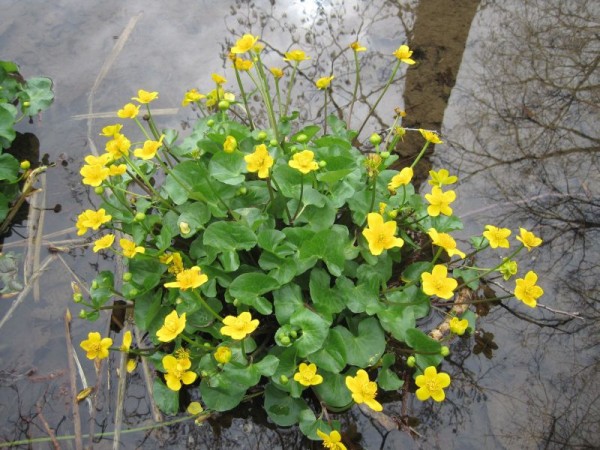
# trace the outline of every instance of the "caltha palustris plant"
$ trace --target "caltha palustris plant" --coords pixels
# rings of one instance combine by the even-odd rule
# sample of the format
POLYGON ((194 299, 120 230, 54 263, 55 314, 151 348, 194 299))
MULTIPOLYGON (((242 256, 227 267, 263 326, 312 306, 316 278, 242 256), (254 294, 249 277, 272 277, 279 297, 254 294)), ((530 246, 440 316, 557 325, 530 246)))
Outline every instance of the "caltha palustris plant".
MULTIPOLYGON (((442 143, 436 131, 404 129, 400 110, 384 138, 374 133, 359 151, 355 133, 335 115, 326 116, 326 124, 300 124, 298 111, 288 112, 298 68, 311 59, 299 48, 285 53, 286 69, 265 66, 260 38, 246 33, 231 49, 232 73, 239 89, 235 95, 227 90, 225 77, 213 73, 214 89, 203 95, 194 88, 185 93, 183 105, 195 104, 202 116, 182 141, 174 130, 159 130, 149 105, 159 99, 158 93, 142 90, 116 113, 124 122, 103 127, 106 153, 87 156, 81 171, 84 184, 92 186, 99 197, 97 209, 87 209, 77 217, 78 235, 94 232, 93 252, 111 252, 124 258, 127 272, 117 281, 111 271, 102 271, 92 283, 87 297, 76 293, 83 319, 96 320, 104 309, 114 309, 113 300, 124 301, 129 313, 126 329, 133 325, 148 337, 132 346, 131 333, 125 331, 122 345, 115 346, 111 338, 92 331, 81 344, 89 359, 102 360, 112 351, 128 353, 130 371, 140 357, 150 359, 157 371, 153 389, 155 402, 171 415, 188 405, 180 403, 179 391, 186 388, 194 402, 191 410, 200 420, 208 414, 230 410, 249 398, 262 396, 267 416, 279 426, 297 425, 311 439, 322 440, 325 447, 345 449, 339 423, 330 413, 344 411, 356 403, 380 412, 379 391, 413 390, 418 400, 442 402, 452 378, 439 368, 456 337, 475 330, 476 313, 472 305, 482 301, 480 279, 502 276, 506 281, 517 274, 516 254, 540 245, 541 239, 521 228, 517 247, 510 249, 510 230, 487 224, 482 234, 471 239, 472 251, 467 257, 449 233, 463 227, 450 206, 457 194, 447 187, 458 180, 445 169, 430 172, 427 192, 420 196, 412 183, 413 171, 430 145, 442 143), (425 144, 409 166, 392 169, 395 150, 406 132, 420 132, 425 144), (474 267, 473 256, 487 248, 503 251, 494 267, 474 267), (259 93, 265 117, 251 115, 248 92, 259 93), (433 315, 439 319, 434 329, 422 329, 416 322, 433 315), (404 383, 404 373, 413 375, 414 383, 404 383), (131 143, 136 126, 141 140, 131 143)), ((516 280, 513 296, 533 308, 543 292, 533 271, 516 280)), ((401 45, 392 55, 396 58, 390 77, 375 104, 383 97, 402 64, 414 65, 408 45, 401 45)), ((333 73, 317 78, 314 89, 323 92, 324 109, 335 87, 333 73)), ((365 48, 356 42, 349 46, 357 64, 365 48)))

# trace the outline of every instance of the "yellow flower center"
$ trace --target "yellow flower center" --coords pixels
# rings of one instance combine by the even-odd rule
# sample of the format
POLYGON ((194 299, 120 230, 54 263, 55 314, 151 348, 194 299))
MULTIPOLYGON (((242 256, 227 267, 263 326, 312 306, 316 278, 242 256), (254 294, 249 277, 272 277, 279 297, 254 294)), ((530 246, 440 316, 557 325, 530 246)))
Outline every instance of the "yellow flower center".
POLYGON ((439 390, 442 389, 438 381, 436 376, 436 378, 431 378, 427 380, 425 384, 427 388, 430 392, 434 392, 439 390))

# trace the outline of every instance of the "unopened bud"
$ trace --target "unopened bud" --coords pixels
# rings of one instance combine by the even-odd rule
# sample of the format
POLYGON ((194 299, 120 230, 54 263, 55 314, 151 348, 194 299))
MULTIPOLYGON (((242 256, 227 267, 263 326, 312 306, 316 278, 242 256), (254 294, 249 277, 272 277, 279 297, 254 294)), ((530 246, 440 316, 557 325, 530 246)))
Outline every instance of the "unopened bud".
POLYGON ((280 339, 281 344, 285 346, 289 345, 291 344, 291 340, 289 336, 283 335, 280 339))
POLYGON ((257 138, 258 140, 263 141, 267 138, 267 133, 264 131, 262 131, 258 133, 257 138))
POLYGON ((216 122, 212 119, 211 119, 207 121, 207 126, 209 127, 213 127, 215 123, 216 122))
POLYGON ((280 379, 281 384, 285 384, 284 385, 288 383, 289 382, 289 378, 287 376, 283 375, 282 376, 281 374, 280 379))
POLYGON ((301 134, 297 136, 296 139, 297 142, 302 143, 306 142, 308 138, 305 134, 301 134))
POLYGON ((293 331, 290 331, 290 337, 294 339, 296 339, 298 336, 297 332, 295 330, 291 330, 293 331))
POLYGON ((221 100, 218 104, 218 106, 219 110, 224 111, 226 111, 230 106, 230 102, 229 102, 226 100, 221 100))
POLYGON ((105 189, 104 188, 103 186, 98 186, 94 188, 94 192, 98 195, 102 195, 103 194, 105 189))
POLYGON ((382 140, 381 136, 379 134, 375 133, 374 133, 370 136, 369 140, 371 144, 375 146, 380 144, 382 140))
POLYGON ((326 167, 327 166, 327 162, 323 160, 322 160, 318 162, 319 167, 322 168, 326 167))
POLYGON ((269 143, 270 146, 274 146, 273 147, 278 145, 278 141, 275 139, 271 139, 269 143))
POLYGON ((408 357, 406 361, 406 365, 411 368, 416 366, 416 358, 412 355, 408 357))
POLYGON ((95 290, 96 289, 98 289, 99 285, 97 281, 95 279, 91 284, 91 288, 95 290))
POLYGON ((131 281, 133 274, 130 272, 125 272, 123 275, 123 281, 127 281, 125 282, 131 281))
POLYGON ((380 157, 381 155, 381 158, 385 160, 386 159, 390 157, 390 152, 386 151, 385 152, 381 152, 380 157))
POLYGON ((446 346, 442 346, 440 350, 440 354, 445 357, 446 355, 447 357, 450 353, 450 351, 449 347, 446 346))
POLYGON ((134 219, 136 222, 140 222, 144 220, 146 218, 146 214, 142 212, 137 212, 134 218, 134 219))
POLYGON ((135 288, 134 288, 129 291, 129 295, 130 297, 134 297, 138 295, 139 294, 139 290, 135 288))
POLYGON ((87 312, 85 310, 81 310, 78 315, 80 319, 86 319, 87 317, 87 312))
POLYGON ((83 299, 83 297, 81 293, 76 293, 73 295, 73 299, 74 303, 80 303, 83 299))
POLYGON ((28 107, 32 104, 28 101, 24 101, 26 102, 23 102, 23 106, 26 107, 28 107))
POLYGON ((186 222, 180 222, 179 225, 179 229, 181 234, 184 235, 190 233, 191 229, 188 223, 186 222))
POLYGON ((28 160, 24 160, 20 162, 20 167, 22 170, 26 170, 30 168, 31 164, 28 160))
POLYGON ((388 216, 393 219, 395 219, 397 216, 398 212, 397 210, 393 210, 388 212, 388 216))

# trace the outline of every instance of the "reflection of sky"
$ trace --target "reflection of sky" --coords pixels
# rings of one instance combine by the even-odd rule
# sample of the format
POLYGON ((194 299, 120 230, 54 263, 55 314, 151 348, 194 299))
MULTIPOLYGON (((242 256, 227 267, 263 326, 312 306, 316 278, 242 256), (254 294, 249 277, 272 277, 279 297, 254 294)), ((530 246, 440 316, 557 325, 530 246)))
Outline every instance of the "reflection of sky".
MULTIPOLYGON (((48 75, 56 82, 56 104, 34 125, 22 129, 36 132, 51 160, 65 159, 70 165, 57 167, 48 172, 47 204, 63 203, 63 214, 47 213, 45 227, 49 233, 72 226, 75 216, 92 202, 80 185, 78 171, 84 154, 89 153, 87 120, 72 118, 89 112, 89 94, 104 66, 108 70, 94 91, 92 112, 114 112, 141 88, 160 91, 159 108, 179 108, 182 92, 190 87, 211 90, 210 72, 224 73, 220 52, 229 29, 238 35, 247 29, 237 20, 254 22, 252 30, 281 51, 300 46, 314 57, 299 80, 310 115, 317 115, 319 98, 310 90, 313 78, 329 73, 330 52, 347 65, 351 56, 344 48, 357 37, 371 50, 363 56, 364 96, 374 96, 370 87, 390 74, 389 54, 404 42, 412 24, 411 3, 357 2, 309 1, 279 2, 271 8, 276 17, 259 24, 253 9, 243 5, 231 14, 234 2, 186 1, 165 8, 165 2, 105 1, 101 8, 91 3, 64 0, 60 2, 14 2, 4 7, 0 30, 0 55, 18 61, 25 76, 48 75), (125 43, 110 66, 105 65, 118 42, 125 43), (133 28, 125 41, 123 35, 128 24, 133 28), (355 4, 362 5, 358 14, 352 10, 355 4), (328 27, 340 42, 336 44, 328 27)), ((498 117, 498 109, 480 103, 492 96, 481 75, 495 78, 511 99, 525 95, 519 84, 509 85, 497 74, 524 73, 528 66, 515 66, 523 41, 509 34, 519 28, 500 25, 499 17, 511 17, 497 6, 483 6, 473 22, 461 70, 444 118, 445 139, 454 145, 441 147, 436 158, 469 181, 460 186, 457 210, 467 212, 466 235, 479 233, 486 223, 502 224, 515 230, 522 224, 541 230, 543 238, 555 234, 548 220, 524 222, 509 204, 515 198, 501 189, 508 185, 520 201, 554 192, 542 179, 550 173, 561 189, 568 185, 576 194, 597 196, 597 172, 586 156, 578 155, 570 163, 586 161, 564 179, 562 159, 530 161, 516 167, 500 164, 491 170, 488 152, 504 157, 530 151, 537 156, 547 151, 540 143, 559 149, 568 142, 581 145, 582 137, 545 136, 531 147, 519 148, 514 144, 515 129, 529 137, 538 131, 529 120, 509 128, 498 117), (494 51, 501 42, 504 53, 494 51)), ((490 362, 479 355, 465 361, 462 372, 455 368, 455 389, 449 391, 447 405, 412 403, 425 425, 416 429, 427 437, 423 447, 465 448, 530 447, 542 440, 550 422, 547 412, 559 416, 561 407, 575 424, 579 416, 564 404, 580 388, 566 389, 571 370, 583 369, 578 385, 599 380, 586 374, 594 351, 584 351, 579 343, 592 333, 588 329, 572 337, 517 320, 499 308, 482 321, 485 330, 494 332, 499 348, 490 362)), ((0 352, 2 367, 15 367, 26 387, 32 383, 21 375, 34 365, 40 374, 55 373, 64 363, 62 314, 67 306, 77 312, 70 302, 69 283, 73 277, 57 262, 43 278, 44 295, 38 304, 18 310, 12 322, 4 328, 0 352)), ((522 265, 537 269, 546 294, 542 302, 559 309, 574 310, 585 306, 573 292, 552 281, 581 261, 577 258, 556 264, 556 254, 546 249, 523 255, 522 265)), ((272 442, 294 442, 290 433, 257 427, 240 443, 248 422, 235 418, 231 432, 224 431, 223 447, 257 446, 263 437, 272 442)), ((79 249, 63 257, 81 279, 90 279, 99 266, 112 268, 112 264, 79 249)), ((584 102, 572 104, 568 123, 578 123, 582 132, 592 134, 598 121, 584 102)), ((378 424, 355 410, 352 416, 358 420, 366 448, 377 447, 382 438, 378 424)), ((128 426, 134 427, 148 411, 144 400, 128 402, 128 426)), ((23 414, 44 394, 45 384, 36 383, 21 397, 23 414)), ((180 129, 180 121, 194 119, 194 112, 180 110, 176 115, 161 116, 161 124, 180 129)), ((378 110, 385 111, 401 105, 401 85, 392 89, 378 110)), ((342 83, 352 67, 335 73, 340 104, 349 98, 350 88, 342 83)), ((405 433, 393 432, 386 439, 387 448, 412 445, 405 433)), ((510 306, 532 318, 555 317, 541 310, 530 311, 512 301, 510 306)), ((197 442, 212 438, 213 429, 205 427, 188 433, 197 442)), ((98 147, 103 144, 96 131, 112 119, 94 119, 91 137, 98 147)), ((143 397, 142 379, 133 377, 129 395, 143 397)), ((74 321, 74 342, 86 334, 88 323, 74 321)), ((559 237, 552 246, 566 253, 572 249, 559 237)), ((591 247, 586 258, 588 266, 598 265, 591 247)), ((499 112, 522 113, 522 108, 512 109, 503 104, 499 112)), ((280 64, 280 57, 272 53, 266 56, 271 64, 280 64)), ((55 402, 64 401, 58 388, 50 394, 55 402)), ((534 10, 525 8, 530 23, 535 24, 534 10)), ((84 360, 85 371, 93 378, 93 367, 84 360)), ((399 415, 401 404, 385 405, 399 415)), ((580 258, 583 250, 580 245, 575 255, 580 258)), ((527 105, 534 113, 536 105, 527 105)))

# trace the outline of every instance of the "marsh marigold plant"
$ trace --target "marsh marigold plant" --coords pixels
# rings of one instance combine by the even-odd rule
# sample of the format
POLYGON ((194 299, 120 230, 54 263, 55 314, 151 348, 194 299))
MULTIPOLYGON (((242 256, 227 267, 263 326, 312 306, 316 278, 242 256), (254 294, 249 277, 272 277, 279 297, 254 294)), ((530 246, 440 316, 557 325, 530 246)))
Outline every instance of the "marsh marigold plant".
MULTIPOLYGON (((194 398, 194 420, 235 408, 244 401, 258 400, 274 425, 297 425, 309 438, 321 441, 327 449, 346 449, 336 415, 355 405, 386 413, 383 391, 440 402, 453 393, 449 375, 440 370, 451 345, 461 338, 467 344, 477 332, 480 303, 515 300, 493 297, 490 287, 515 276, 513 297, 532 308, 544 293, 536 273, 517 267, 518 252, 536 250, 543 240, 522 226, 514 240, 510 229, 487 225, 482 233, 469 239, 461 235, 462 223, 451 206, 460 191, 447 188, 460 180, 446 168, 434 168, 420 193, 417 167, 431 145, 445 145, 436 130, 406 128, 401 121, 411 110, 378 111, 378 117, 394 117, 387 129, 367 130, 367 116, 358 132, 349 127, 353 104, 364 102, 358 95, 361 57, 368 48, 356 42, 341 46, 355 62, 357 72, 348 77, 346 69, 305 84, 301 99, 315 98, 322 102, 319 121, 305 119, 296 86, 297 76, 320 72, 301 47, 277 54, 258 36, 247 32, 234 39, 225 73, 201 73, 201 86, 182 89, 182 106, 193 107, 199 117, 189 130, 164 129, 153 109, 171 105, 157 92, 137 89, 109 122, 98 132, 105 152, 84 157, 80 169, 83 184, 93 189, 95 206, 74 216, 75 228, 98 255, 117 255, 123 262, 125 273, 103 270, 90 282, 89 295, 79 288, 73 298, 83 308, 79 316, 95 322, 109 309, 125 307, 144 338, 133 346, 129 333, 120 347, 112 347, 112 339, 93 332, 80 344, 87 357, 98 362, 114 352, 127 352, 128 369, 144 359, 155 367, 154 400, 163 411, 172 415, 189 406, 179 402, 194 398), (421 140, 421 149, 406 149, 405 134, 413 133, 421 140), (488 251, 497 266, 479 267, 477 254, 488 251), (351 101, 337 91, 338 85, 354 87, 351 101), (342 114, 327 114, 327 105, 342 105, 342 114), (265 66, 263 58, 277 59, 281 68, 265 66), (399 161, 398 151, 416 156, 399 161), (482 278, 496 280, 484 288, 482 278)), ((403 43, 388 58, 392 73, 375 101, 355 110, 374 109, 388 92, 400 68, 419 70, 410 48, 403 43)))

